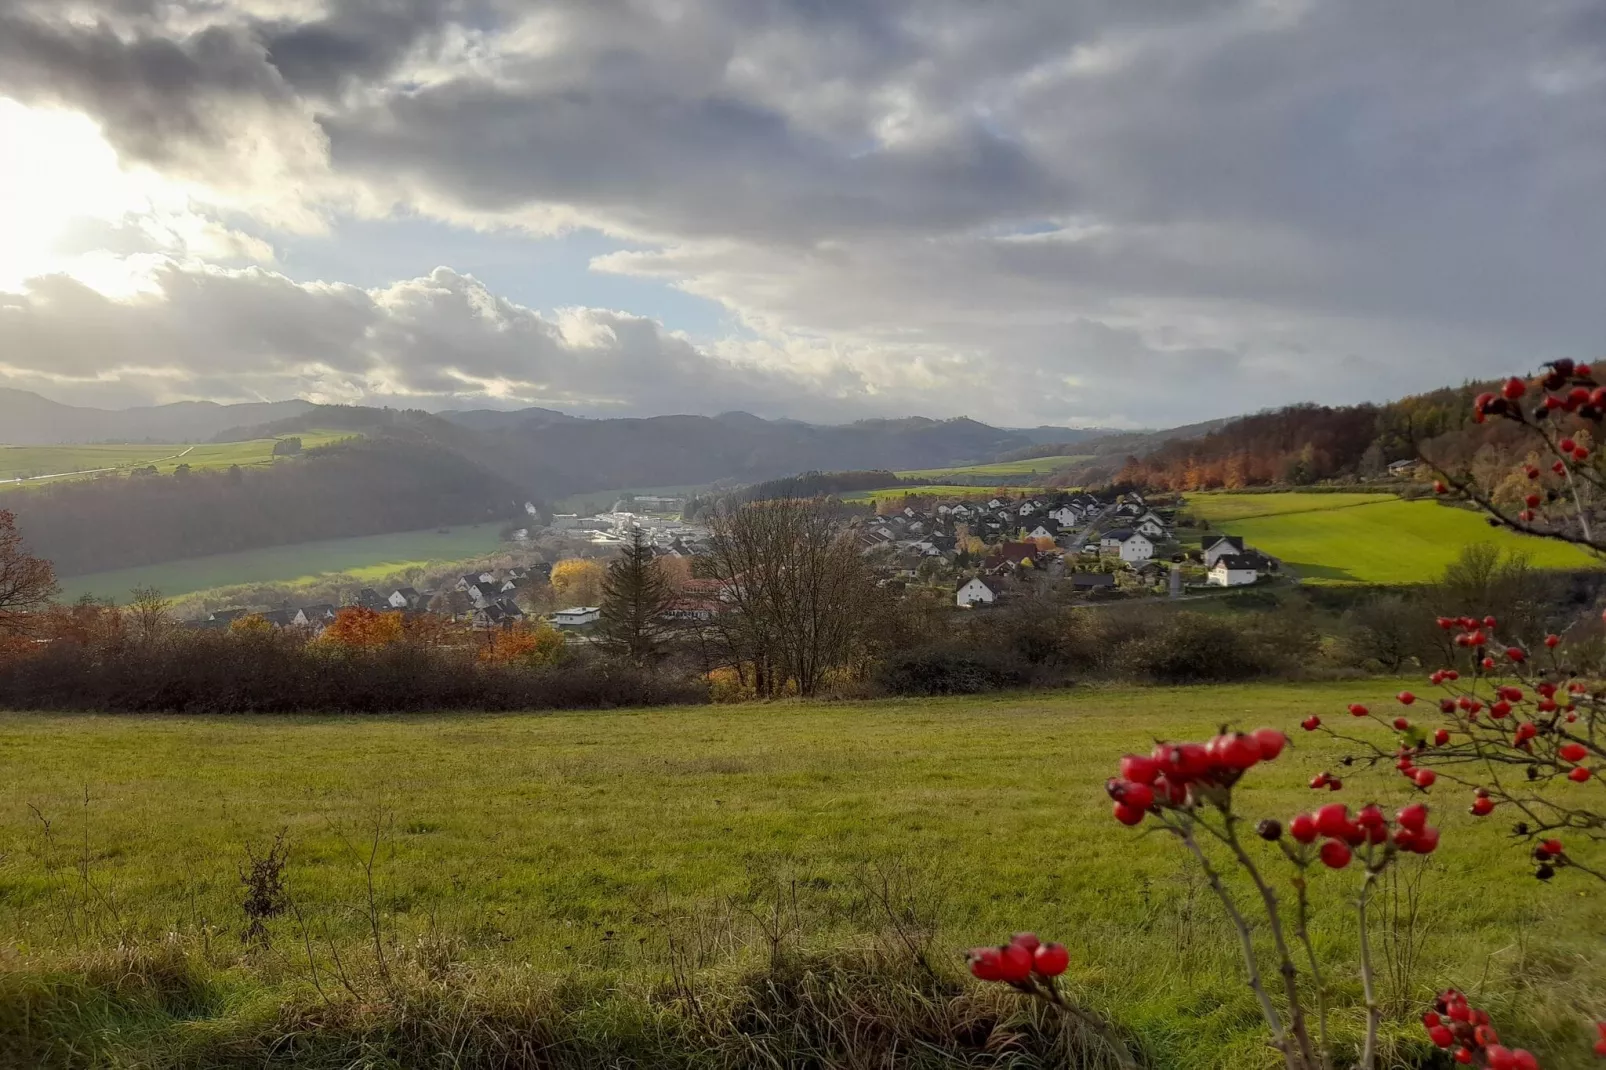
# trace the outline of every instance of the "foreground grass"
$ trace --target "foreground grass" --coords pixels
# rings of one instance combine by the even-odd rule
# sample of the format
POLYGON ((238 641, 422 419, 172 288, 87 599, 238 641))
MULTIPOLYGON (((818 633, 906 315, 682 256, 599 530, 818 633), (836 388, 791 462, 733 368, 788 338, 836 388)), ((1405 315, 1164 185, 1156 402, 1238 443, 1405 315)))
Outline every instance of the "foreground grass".
POLYGON ((491 554, 503 546, 497 524, 482 524, 292 544, 63 578, 60 582, 65 600, 91 595, 123 602, 135 587, 154 587, 169 597, 179 597, 213 589, 248 584, 299 584, 338 574, 367 582, 430 564, 467 560, 491 554))
MULTIPOLYGON (((645 1028, 670 976, 717 997, 772 959, 768 927, 799 953, 862 956, 907 929, 931 935, 931 959, 956 987, 960 948, 1030 926, 1069 943, 1077 993, 1134 1034, 1152 1066, 1250 1068, 1267 1064, 1260 1028, 1218 908, 1170 844, 1114 825, 1100 787, 1119 754, 1158 736, 1201 736, 1223 722, 1284 725, 1355 698, 1382 700, 1395 686, 1382 684, 1091 690, 976 700, 702 708, 529 716, 217 719, 0 716, 0 978, 0 1030, 15 1029, 24 1002, 35 1030, 83 1030, 72 1042, 119 1065, 156 1065, 200 1036, 245 1049, 288 1028, 320 1036, 334 1010, 286 1016, 281 1004, 317 1008, 308 960, 344 1007, 333 954, 372 1003, 381 954, 398 975, 407 964, 428 993, 455 977, 479 1000, 541 1007, 532 990, 603 1018, 603 1032, 645 1028), (110 946, 176 948, 208 996, 54 1019, 36 1007, 40 991, 69 992, 73 1008, 96 1007, 119 970, 94 959, 110 946), (303 920, 279 919, 271 955, 242 953, 238 864, 283 828, 293 846, 287 881, 303 920), (363 863, 375 843, 372 908, 363 863)), ((1582 1066, 1584 1017, 1606 1002, 1606 902, 1570 878, 1541 886, 1505 841, 1506 822, 1468 817, 1459 797, 1436 797, 1445 846, 1422 873, 1429 901, 1416 931, 1421 957, 1403 986, 1384 983, 1399 1036, 1421 1043, 1404 1019, 1435 986, 1462 985, 1492 1004, 1506 1035, 1547 1055, 1546 1067, 1582 1066)), ((1285 817, 1313 800, 1302 781, 1337 758, 1302 735, 1292 756, 1256 776, 1249 809, 1285 817)), ((1352 923, 1330 913, 1316 936, 1333 978, 1338 1028, 1352 1037, 1360 1021, 1352 923)), ((1403 799, 1398 782, 1355 773, 1348 801, 1403 799)), ((1324 875, 1315 892, 1328 905, 1354 894, 1355 874, 1324 875)))
POLYGON ((1600 559, 1572 546, 1489 527, 1480 514, 1428 500, 1369 500, 1370 495, 1297 494, 1201 495, 1189 497, 1188 508, 1209 517, 1220 531, 1243 537, 1251 545, 1283 560, 1302 578, 1319 582, 1383 584, 1432 583, 1468 544, 1483 542, 1526 555, 1535 567, 1565 569, 1600 567, 1600 559))

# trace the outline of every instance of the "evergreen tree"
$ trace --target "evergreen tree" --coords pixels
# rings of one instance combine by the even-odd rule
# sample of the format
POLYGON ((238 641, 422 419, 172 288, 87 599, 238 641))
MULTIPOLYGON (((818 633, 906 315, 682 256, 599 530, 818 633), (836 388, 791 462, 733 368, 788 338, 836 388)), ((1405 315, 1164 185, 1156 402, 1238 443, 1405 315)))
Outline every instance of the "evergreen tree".
POLYGON ((601 614, 597 635, 604 648, 642 663, 663 656, 667 634, 667 616, 677 595, 669 578, 656 564, 651 544, 639 527, 631 532, 630 539, 616 559, 609 565, 602 585, 601 614))

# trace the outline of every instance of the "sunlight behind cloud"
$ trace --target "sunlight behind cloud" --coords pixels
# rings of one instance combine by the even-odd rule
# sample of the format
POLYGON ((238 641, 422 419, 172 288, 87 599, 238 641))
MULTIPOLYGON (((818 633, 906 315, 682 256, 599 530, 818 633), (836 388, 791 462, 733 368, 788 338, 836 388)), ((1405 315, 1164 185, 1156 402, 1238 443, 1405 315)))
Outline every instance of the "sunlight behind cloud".
POLYGON ((274 252, 264 241, 231 230, 195 211, 184 187, 149 170, 126 170, 96 124, 85 115, 68 111, 28 107, 0 97, 0 144, 5 150, 0 183, 0 291, 21 292, 27 279, 63 272, 113 297, 148 289, 141 281, 149 256, 120 257, 104 250, 78 255, 64 245, 74 226, 89 221, 128 229, 134 241, 150 250, 228 259, 271 260, 274 252))

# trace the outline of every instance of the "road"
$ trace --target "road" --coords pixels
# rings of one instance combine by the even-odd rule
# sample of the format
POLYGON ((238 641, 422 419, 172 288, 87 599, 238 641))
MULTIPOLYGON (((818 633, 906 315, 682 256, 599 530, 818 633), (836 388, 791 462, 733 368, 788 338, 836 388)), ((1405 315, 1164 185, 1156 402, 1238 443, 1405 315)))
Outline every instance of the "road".
POLYGON ((43 481, 52 479, 110 473, 132 467, 163 463, 180 459, 192 452, 194 448, 193 444, 177 454, 162 458, 103 468, 5 479, 0 479, 0 485, 4 485, 43 481))

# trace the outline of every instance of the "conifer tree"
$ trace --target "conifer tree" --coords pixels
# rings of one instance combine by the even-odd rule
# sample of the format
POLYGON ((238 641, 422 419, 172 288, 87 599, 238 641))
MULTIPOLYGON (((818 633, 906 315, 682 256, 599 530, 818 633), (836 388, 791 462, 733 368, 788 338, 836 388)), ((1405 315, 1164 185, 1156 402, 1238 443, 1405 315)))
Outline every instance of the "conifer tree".
POLYGON ((597 633, 599 642, 612 652, 644 664, 661 657, 665 650, 668 628, 668 614, 677 595, 670 579, 655 561, 653 550, 644 533, 638 528, 632 530, 629 541, 608 568, 602 585, 601 616, 597 633))

